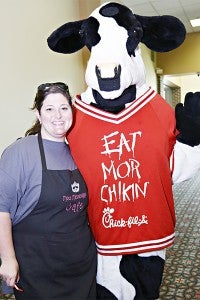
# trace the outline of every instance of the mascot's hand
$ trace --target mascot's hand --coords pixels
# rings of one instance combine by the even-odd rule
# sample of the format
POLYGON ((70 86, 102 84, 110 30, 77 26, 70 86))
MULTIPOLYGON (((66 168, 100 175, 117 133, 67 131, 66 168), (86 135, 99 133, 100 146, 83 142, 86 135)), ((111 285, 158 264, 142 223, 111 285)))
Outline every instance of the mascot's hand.
POLYGON ((194 93, 190 92, 186 94, 184 104, 180 103, 177 104, 175 109, 176 121, 176 125, 179 132, 177 139, 180 142, 186 144, 190 146, 195 146, 200 144, 200 92, 196 92, 194 93))

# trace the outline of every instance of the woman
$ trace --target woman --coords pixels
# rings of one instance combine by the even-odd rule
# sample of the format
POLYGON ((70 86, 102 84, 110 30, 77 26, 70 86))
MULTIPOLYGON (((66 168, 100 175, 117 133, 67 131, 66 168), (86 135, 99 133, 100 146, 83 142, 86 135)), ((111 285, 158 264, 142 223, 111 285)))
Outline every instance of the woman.
POLYGON ((68 146, 65 142, 66 133, 72 125, 72 105, 68 87, 62 83, 47 83, 39 85, 32 110, 36 112, 37 120, 33 127, 27 131, 25 137, 16 141, 5 150, 0 161, 0 255, 2 263, 0 267, 0 274, 9 286, 14 287, 14 293, 17 300, 65 300, 96 299, 95 283, 96 267, 96 255, 95 244, 88 224, 87 209, 88 194, 84 181, 71 156, 68 146))

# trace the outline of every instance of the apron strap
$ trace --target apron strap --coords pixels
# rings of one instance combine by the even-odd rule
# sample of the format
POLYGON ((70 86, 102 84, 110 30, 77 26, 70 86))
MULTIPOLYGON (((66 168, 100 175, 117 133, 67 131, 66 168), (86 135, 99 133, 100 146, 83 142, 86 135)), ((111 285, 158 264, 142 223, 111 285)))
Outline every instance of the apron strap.
POLYGON ((41 134, 41 132, 39 132, 38 135, 38 140, 39 146, 41 157, 42 166, 43 170, 47 170, 46 161, 45 157, 43 144, 41 134))

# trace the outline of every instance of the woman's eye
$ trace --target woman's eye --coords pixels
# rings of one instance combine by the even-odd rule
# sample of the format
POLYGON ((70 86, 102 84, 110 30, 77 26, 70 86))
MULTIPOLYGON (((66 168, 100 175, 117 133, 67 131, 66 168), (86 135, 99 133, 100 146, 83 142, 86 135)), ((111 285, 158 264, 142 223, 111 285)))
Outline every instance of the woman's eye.
POLYGON ((46 111, 52 111, 52 108, 46 108, 46 111))
POLYGON ((68 111, 68 107, 62 107, 62 110, 66 111, 67 109, 68 111))

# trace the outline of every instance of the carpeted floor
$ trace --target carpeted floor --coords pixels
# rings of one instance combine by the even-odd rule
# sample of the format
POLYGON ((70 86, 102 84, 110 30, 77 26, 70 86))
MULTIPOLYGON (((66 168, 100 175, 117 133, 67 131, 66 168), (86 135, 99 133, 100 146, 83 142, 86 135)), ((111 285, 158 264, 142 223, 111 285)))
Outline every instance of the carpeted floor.
POLYGON ((167 255, 164 275, 160 293, 160 300, 186 300, 188 299, 193 300, 200 299, 200 174, 189 181, 177 184, 174 187, 174 193, 176 213, 177 218, 175 243, 171 248, 167 250, 167 255))
MULTIPOLYGON (((167 255, 165 269, 160 294, 160 300, 195 300, 200 299, 200 174, 189 181, 174 185, 174 195, 177 219, 175 244, 171 248, 167 250, 167 255)), ((3 296, 0 290, 0 300, 5 299, 9 300, 13 299, 10 295, 3 296)))

